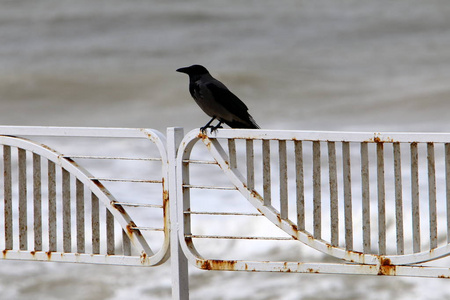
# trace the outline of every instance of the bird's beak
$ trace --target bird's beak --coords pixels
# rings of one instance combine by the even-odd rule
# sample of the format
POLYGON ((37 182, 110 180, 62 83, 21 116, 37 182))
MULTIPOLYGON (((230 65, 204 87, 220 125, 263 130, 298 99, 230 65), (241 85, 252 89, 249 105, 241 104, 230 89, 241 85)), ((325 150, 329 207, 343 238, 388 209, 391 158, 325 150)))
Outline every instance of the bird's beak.
POLYGON ((188 74, 188 67, 182 67, 184 68, 180 68, 175 71, 179 72, 188 74))

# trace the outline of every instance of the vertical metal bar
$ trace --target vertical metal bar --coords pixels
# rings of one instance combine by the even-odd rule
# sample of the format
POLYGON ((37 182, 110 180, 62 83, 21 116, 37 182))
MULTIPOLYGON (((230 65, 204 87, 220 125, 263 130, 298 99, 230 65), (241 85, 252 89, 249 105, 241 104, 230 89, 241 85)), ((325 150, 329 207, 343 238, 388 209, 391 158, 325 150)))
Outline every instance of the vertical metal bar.
POLYGON ((229 140, 228 138, 228 145, 230 164, 230 168, 237 168, 237 164, 236 149, 236 144, 234 139, 230 138, 229 140))
POLYGON ((305 230, 305 221, 304 214, 305 216, 304 193, 304 185, 303 162, 303 158, 302 141, 298 141, 294 141, 295 157, 296 182, 296 195, 297 217, 297 224, 298 230, 305 230))
POLYGON ((413 248, 414 253, 420 252, 420 214, 419 191, 419 184, 418 161, 418 150, 417 143, 411 143, 410 147, 411 153, 411 175, 412 209, 412 216, 413 248))
POLYGON ((403 211, 402 188, 402 183, 401 160, 401 156, 400 143, 396 142, 397 143, 393 143, 394 165, 395 187, 396 216, 397 250, 397 255, 404 255, 404 241, 403 218, 403 211))
MULTIPOLYGON (((184 221, 178 216, 178 205, 184 205, 184 195, 180 195, 177 190, 181 179, 177 175, 177 152, 184 135, 183 128, 167 128, 167 153, 169 162, 168 179, 169 177, 170 213, 171 229, 170 240, 172 280, 172 299, 177 300, 189 300, 189 287, 188 264, 187 259, 181 248, 178 234, 179 232, 179 223, 184 221)), ((249 144, 247 140, 247 173, 249 166, 249 144)), ((251 151, 253 154, 253 145, 251 142, 251 151)), ((253 155, 251 155, 252 165, 253 163, 253 155)))
POLYGON ((27 229, 27 183, 26 160, 26 151, 23 149, 18 149, 18 158, 19 180, 18 184, 19 188, 19 245, 19 250, 27 250, 28 246, 27 229))
POLYGON ((361 169, 362 191, 362 215, 363 225, 362 223, 363 231, 363 252, 369 253, 371 249, 371 233, 370 210, 370 190, 369 169, 368 146, 368 142, 362 142, 360 146, 361 148, 361 169))
POLYGON ((52 161, 48 161, 48 201, 49 235, 49 252, 53 252, 57 251, 57 220, 56 197, 56 170, 55 165, 52 161))
POLYGON ((328 142, 328 150, 329 172, 330 198, 330 209, 331 241, 332 246, 338 246, 339 242, 339 224, 338 193, 337 174, 336 157, 336 153, 335 142, 328 142))
POLYGON ((271 205, 271 185, 270 154, 270 140, 263 140, 262 142, 263 158, 263 189, 264 205, 268 206, 271 205))
POLYGON ((91 193, 91 213, 92 241, 92 253, 95 254, 99 254, 100 252, 100 225, 99 204, 99 200, 97 196, 93 193, 91 193))
POLYGON ((279 140, 279 158, 280 192, 280 217, 283 219, 288 219, 288 192, 287 169, 287 157, 286 140, 279 140))
POLYGON ((3 148, 3 179, 4 187, 3 185, 4 193, 4 216, 5 238, 5 249, 9 250, 13 249, 13 225, 12 202, 12 186, 11 163, 11 147, 4 145, 3 148))
POLYGON ((436 200, 436 181, 435 166, 435 162, 434 143, 427 143, 427 150, 428 172, 428 180, 429 202, 429 211, 430 233, 430 249, 434 249, 437 248, 437 223, 436 200))
POLYGON ((385 182, 384 159, 384 143, 377 143, 377 180, 378 202, 378 245, 380 255, 386 255, 386 226, 385 203, 385 182))
POLYGON ((106 239, 107 245, 107 255, 114 255, 115 253, 115 245, 114 226, 114 218, 111 212, 107 209, 106 210, 106 233, 107 241, 106 239))
MULTIPOLYGON (((182 187, 182 195, 179 196, 183 197, 180 200, 182 204, 183 208, 183 213, 184 211, 188 211, 191 209, 190 204, 190 188, 186 187, 182 187)), ((189 185, 190 181, 190 167, 189 162, 184 162, 183 167, 181 171, 181 185, 189 185)), ((191 215, 189 214, 183 214, 183 220, 179 220, 179 222, 183 222, 184 226, 184 234, 186 235, 191 234, 191 215)))
POLYGON ((63 226, 63 251, 67 253, 72 252, 71 245, 71 212, 70 189, 70 173, 64 169, 62 169, 62 194, 63 226))
POLYGON ((247 139, 246 142, 246 153, 247 173, 247 187, 250 191, 254 189, 254 157, 253 140, 247 139))
POLYGON ((131 256, 131 244, 130 239, 124 230, 122 228, 122 237, 123 255, 126 256, 131 256))
POLYGON ((80 180, 76 179, 76 216, 77 238, 77 253, 85 253, 85 208, 84 201, 85 203, 84 194, 84 185, 80 180))
POLYGON ((33 187, 34 209, 34 251, 42 251, 42 208, 41 185, 41 159, 39 155, 33 153, 33 187))
POLYGON ((350 147, 349 142, 342 142, 343 166, 343 177, 344 199, 344 207, 345 229, 345 238, 346 250, 353 250, 353 233, 352 210, 352 204, 351 181, 351 170, 350 147))
POLYGON ((314 209, 313 214, 313 219, 314 237, 320 240, 321 236, 321 162, 320 141, 314 141, 312 147, 313 145, 313 205, 314 209))
POLYGON ((447 221, 447 242, 450 243, 450 143, 446 143, 445 146, 445 157, 446 187, 446 201, 447 221))

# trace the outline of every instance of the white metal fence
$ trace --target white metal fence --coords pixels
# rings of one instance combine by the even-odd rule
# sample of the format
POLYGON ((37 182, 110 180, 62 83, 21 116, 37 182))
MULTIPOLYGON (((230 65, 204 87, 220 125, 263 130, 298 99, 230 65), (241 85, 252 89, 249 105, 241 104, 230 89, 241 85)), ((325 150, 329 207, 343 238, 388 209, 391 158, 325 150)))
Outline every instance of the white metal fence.
POLYGON ((14 259, 131 265, 157 265, 163 263, 168 257, 169 238, 168 219, 164 216, 168 209, 167 164, 165 138, 156 131, 130 129, 79 128, 10 127, 0 127, 0 142, 3 147, 2 174, 2 187, 3 209, 0 214, 3 220, 1 245, 4 259, 14 259), (142 196, 138 199, 129 199, 127 193, 119 192, 124 188, 136 190, 146 185, 158 185, 158 188, 141 192, 142 196), (122 153, 133 145, 133 140, 142 140, 144 144, 135 144, 143 156, 135 150, 133 156, 122 153), (90 148, 90 153, 76 153, 81 148, 90 148), (151 172, 143 170, 147 162, 157 165, 148 167, 151 172), (125 174, 136 174, 140 177, 126 178, 125 174), (105 170, 117 170, 112 174, 105 174, 105 170), (127 147, 113 147, 126 142, 127 147), (83 143, 89 143, 90 147, 79 147, 83 143), (64 148, 66 152, 59 152, 56 148, 64 148), (152 232, 156 232, 159 237, 153 238, 152 232))
POLYGON ((203 269, 297 272, 425 276, 448 277, 449 269, 416 265, 449 255, 449 210, 450 134, 366 133, 220 130, 216 135, 206 136, 193 131, 184 138, 178 157, 179 205, 180 230, 183 249, 191 263, 203 269), (280 262, 231 259, 225 260, 206 257, 197 249, 195 241, 200 239, 295 240, 332 257, 342 260, 342 263, 310 263, 303 261, 284 261, 280 262), (190 225, 196 217, 204 215, 217 216, 237 216, 253 218, 262 216, 284 232, 285 236, 237 236, 196 234, 190 225), (255 209, 249 212, 198 211, 192 208, 192 191, 196 189, 214 189, 222 193, 237 190, 255 209), (195 164, 218 166, 229 182, 229 186, 192 184, 190 168, 195 164), (190 158, 196 147, 209 153, 209 158, 200 161, 190 158))
POLYGON ((212 134, 203 134, 196 129, 184 135, 181 128, 168 128, 167 140, 160 132, 144 129, 20 127, 0 127, 0 141, 3 146, 2 174, 3 220, 3 258, 149 266, 160 265, 171 255, 174 299, 188 299, 187 261, 201 269, 211 270, 393 275, 449 278, 450 267, 439 265, 439 259, 450 253, 450 134, 424 133, 364 133, 246 130, 219 130, 212 134), (313 262, 306 256, 291 256, 280 250, 275 257, 262 257, 245 249, 265 247, 267 243, 304 247, 330 257, 331 262, 313 262))

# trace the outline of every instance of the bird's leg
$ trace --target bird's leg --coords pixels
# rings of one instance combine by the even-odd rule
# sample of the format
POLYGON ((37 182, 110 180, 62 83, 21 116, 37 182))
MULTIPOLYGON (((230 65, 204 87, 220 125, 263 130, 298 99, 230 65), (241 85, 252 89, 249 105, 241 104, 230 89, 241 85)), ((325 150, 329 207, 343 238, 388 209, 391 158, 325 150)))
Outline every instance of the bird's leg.
POLYGON ((212 127, 211 128, 211 133, 212 133, 218 129, 219 128, 224 128, 221 126, 222 122, 220 120, 219 122, 216 126, 212 127))
POLYGON ((201 132, 204 133, 205 133, 206 129, 209 128, 214 128, 210 125, 215 119, 215 117, 211 117, 213 118, 204 126, 200 128, 201 132))

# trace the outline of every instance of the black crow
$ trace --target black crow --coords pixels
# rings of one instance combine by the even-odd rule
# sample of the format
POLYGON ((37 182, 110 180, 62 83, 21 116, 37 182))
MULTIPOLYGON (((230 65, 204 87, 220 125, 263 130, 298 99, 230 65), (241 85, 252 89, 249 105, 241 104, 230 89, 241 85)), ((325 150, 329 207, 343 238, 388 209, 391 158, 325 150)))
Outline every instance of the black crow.
POLYGON ((191 66, 177 69, 176 71, 189 75, 189 90, 191 95, 203 111, 212 118, 205 126, 200 129, 204 132, 208 127, 213 132, 219 128, 222 128, 221 124, 224 123, 233 128, 243 128, 256 129, 260 128, 249 113, 246 105, 221 82, 211 76, 207 69, 200 65, 193 65, 191 66), (220 122, 215 126, 210 125, 216 118, 220 122))

